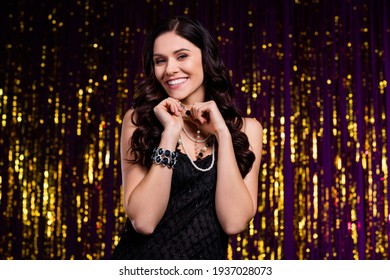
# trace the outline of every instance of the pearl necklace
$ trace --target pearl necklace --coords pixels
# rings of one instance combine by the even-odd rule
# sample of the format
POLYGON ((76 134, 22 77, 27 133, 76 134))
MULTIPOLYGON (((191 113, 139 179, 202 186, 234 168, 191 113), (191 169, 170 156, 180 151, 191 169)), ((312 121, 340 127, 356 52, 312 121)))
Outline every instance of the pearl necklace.
POLYGON ((202 139, 200 139, 200 131, 198 128, 197 133, 197 139, 194 139, 185 128, 183 125, 183 130, 186 136, 192 141, 196 143, 203 143, 208 142, 206 141, 210 138, 211 134, 209 134, 206 138, 202 139))
POLYGON ((212 160, 211 165, 207 168, 201 168, 196 165, 194 161, 190 158, 189 153, 188 153, 183 140, 182 139, 180 134, 179 139, 179 141, 183 147, 184 150, 186 154, 194 168, 202 172, 206 172, 212 169, 214 165, 215 159, 215 145, 213 140, 212 151, 212 160))
MULTIPOLYGON (((195 139, 191 136, 189 132, 186 130, 184 126, 183 126, 182 130, 183 130, 186 136, 192 141, 196 143, 203 143, 207 142, 211 135, 212 134, 208 134, 208 136, 206 138, 202 139, 200 139, 200 131, 201 130, 197 129, 197 138, 195 139)), ((188 114, 189 116, 190 112, 191 111, 187 110, 186 106, 179 101, 179 103, 182 109, 186 111, 184 117, 188 118, 187 117, 188 114)))

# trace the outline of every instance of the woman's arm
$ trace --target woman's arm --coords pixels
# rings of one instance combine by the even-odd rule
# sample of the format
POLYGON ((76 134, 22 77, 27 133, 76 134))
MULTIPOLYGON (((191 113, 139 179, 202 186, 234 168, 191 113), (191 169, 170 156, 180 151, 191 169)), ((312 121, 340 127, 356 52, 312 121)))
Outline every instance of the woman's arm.
POLYGON ((193 119, 199 121, 202 130, 212 133, 216 136, 218 143, 218 157, 217 176, 216 199, 216 211, 220 222, 225 232, 230 235, 239 233, 245 229, 248 222, 255 216, 257 209, 258 181, 262 148, 262 127, 260 123, 254 119, 245 118, 245 132, 248 137, 250 148, 254 153, 256 158, 250 171, 243 180, 236 159, 231 134, 214 100, 209 102, 197 103, 191 108, 191 115, 193 119))
POLYGON ((262 127, 260 123, 254 119, 245 118, 245 132, 248 137, 250 147, 256 158, 250 171, 243 179, 240 173, 235 157, 231 135, 227 128, 216 132, 219 147, 218 154, 217 179, 216 202, 216 209, 219 220, 226 233, 230 235, 240 233, 247 227, 247 223, 253 218, 257 211, 258 186, 258 182, 262 148, 262 127))
MULTIPOLYGON (((130 139, 137 128, 133 123, 131 119, 135 111, 129 110, 125 115, 123 120, 121 138, 121 152, 122 182, 124 194, 124 199, 123 204, 125 212, 129 218, 135 230, 140 233, 145 234, 151 234, 165 213, 169 198, 171 185, 172 173, 172 169, 161 165, 152 164, 149 170, 144 166, 130 162, 126 159, 133 159, 131 152, 130 139)), ((176 101, 169 100, 165 100, 155 108, 155 113, 159 120, 164 123, 164 130, 161 136, 159 147, 173 151, 175 150, 178 138, 182 125, 182 121, 180 113, 181 107, 176 101)))

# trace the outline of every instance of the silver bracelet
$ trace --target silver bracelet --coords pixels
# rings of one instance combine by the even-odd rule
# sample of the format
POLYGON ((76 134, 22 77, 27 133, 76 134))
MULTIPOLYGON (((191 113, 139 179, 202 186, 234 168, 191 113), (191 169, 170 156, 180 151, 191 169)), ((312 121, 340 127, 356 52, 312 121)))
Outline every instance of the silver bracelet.
POLYGON ((160 164, 165 167, 171 168, 173 169, 176 164, 178 156, 178 153, 175 151, 171 152, 170 150, 157 147, 153 150, 151 159, 154 164, 160 164))

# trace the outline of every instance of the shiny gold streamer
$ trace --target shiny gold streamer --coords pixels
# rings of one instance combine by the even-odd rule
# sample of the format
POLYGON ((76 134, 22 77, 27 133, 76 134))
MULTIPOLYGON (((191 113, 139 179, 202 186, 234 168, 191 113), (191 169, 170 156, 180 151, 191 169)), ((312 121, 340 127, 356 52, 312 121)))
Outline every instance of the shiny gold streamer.
MULTIPOLYGON (((370 1, 345 1, 343 10, 338 10, 334 1, 325 22, 328 26, 312 26, 303 20, 308 6, 313 11, 312 18, 319 15, 327 1, 282 1, 272 4, 255 1, 218 1, 211 4, 204 1, 147 1, 136 1, 146 11, 187 14, 203 18, 198 6, 241 12, 239 20, 233 20, 222 11, 217 12, 219 20, 214 31, 228 64, 243 109, 247 115, 259 119, 264 127, 263 160, 260 172, 258 214, 249 224, 247 231, 231 238, 227 258, 258 259, 282 259, 286 257, 286 246, 294 246, 296 259, 387 259, 389 250, 388 161, 385 100, 385 93, 388 86, 384 71, 384 51, 380 41, 390 32, 388 27, 377 37, 379 26, 373 31, 369 21, 370 11, 377 5, 376 13, 381 10, 382 1, 370 5, 370 1), (287 245, 285 203, 289 202, 285 192, 292 182, 294 192, 294 242, 287 245), (288 35, 291 52, 285 53, 286 42, 276 32, 289 27, 279 13, 287 2, 294 16, 294 23, 300 26, 288 35), (341 11, 346 11, 350 17, 361 15, 360 41, 346 31, 349 24, 341 11), (285 171, 287 161, 293 166, 293 182, 288 181, 285 171), (287 116, 286 102, 286 92, 290 93, 292 115, 287 116), (291 69, 284 69, 283 62, 287 55, 291 60, 291 69), (372 52, 377 62, 377 69, 370 69, 372 52), (359 62, 363 70, 359 78, 354 68, 359 62), (369 37, 374 36, 378 46, 372 46, 369 37), (326 142, 331 153, 325 161, 326 142), (248 36, 243 42, 240 34, 244 30, 248 36), (357 83, 365 94, 359 97, 357 83), (285 150, 290 152, 290 158, 285 158, 285 150), (287 70, 290 78, 285 84, 287 70), (267 16, 271 10, 275 17, 267 16)), ((141 11, 132 9, 131 3, 119 1, 119 8, 109 1, 71 1, 68 8, 64 3, 37 3, 30 7, 25 1, 12 1, 5 6, 1 16, 8 21, 2 37, 0 100, 1 136, 0 187, 1 217, 0 255, 1 259, 103 259, 109 256, 119 237, 125 218, 122 207, 119 149, 121 119, 131 100, 132 89, 142 76, 139 56, 142 39, 152 20, 140 18, 141 11)))

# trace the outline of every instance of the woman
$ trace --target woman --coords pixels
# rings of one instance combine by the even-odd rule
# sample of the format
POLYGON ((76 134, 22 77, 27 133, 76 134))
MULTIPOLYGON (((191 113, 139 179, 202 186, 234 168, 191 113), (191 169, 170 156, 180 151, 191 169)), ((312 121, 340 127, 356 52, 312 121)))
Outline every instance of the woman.
POLYGON ((256 120, 241 117, 233 102, 233 89, 227 70, 222 61, 215 43, 207 30, 196 21, 186 17, 181 16, 161 22, 146 38, 143 56, 145 79, 136 90, 133 107, 124 116, 121 138, 121 149, 124 198, 123 205, 128 218, 120 241, 113 254, 113 259, 226 259, 228 236, 242 232, 257 211, 258 181, 262 144, 262 127, 256 120))

